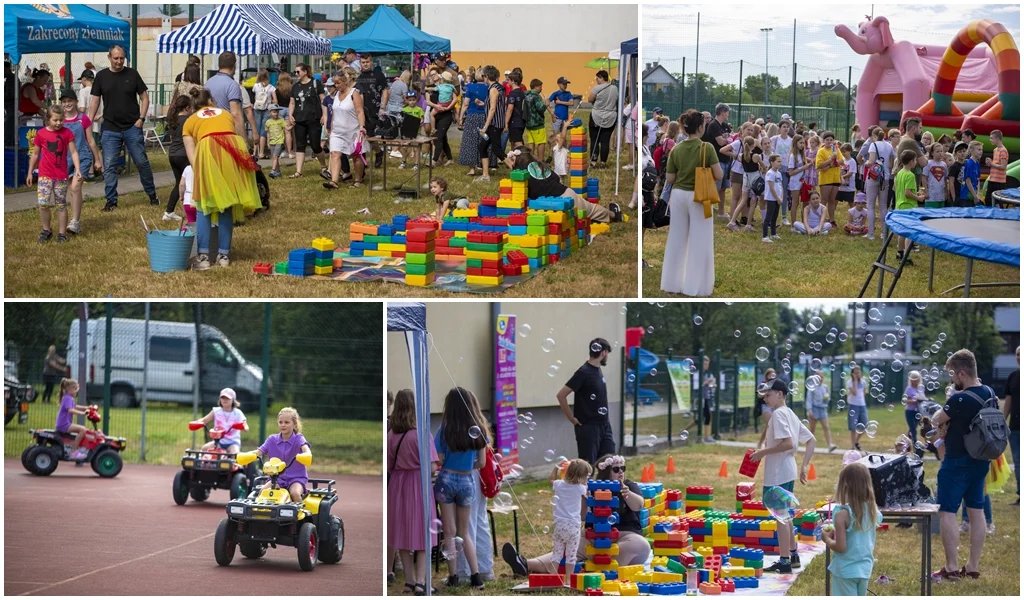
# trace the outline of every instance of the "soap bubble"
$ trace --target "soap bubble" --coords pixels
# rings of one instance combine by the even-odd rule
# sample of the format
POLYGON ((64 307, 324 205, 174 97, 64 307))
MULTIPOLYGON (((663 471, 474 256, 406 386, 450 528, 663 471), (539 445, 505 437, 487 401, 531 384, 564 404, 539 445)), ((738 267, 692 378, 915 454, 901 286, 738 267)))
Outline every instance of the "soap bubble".
POLYGON ((821 383, 820 378, 816 375, 812 375, 805 380, 805 386, 808 391, 814 391, 821 383))
POLYGON ((507 492, 499 492, 494 499, 494 503, 499 506, 504 507, 510 506, 513 504, 513 500, 511 494, 507 492))
POLYGON ((940 341, 944 341, 946 338, 947 337, 946 333, 943 332, 938 335, 938 340, 940 341))
POLYGON ((688 432, 686 429, 682 429, 680 433, 680 437, 681 441, 687 441, 689 436, 688 432))
POLYGON ((809 325, 813 326, 815 331, 820 329, 823 325, 823 320, 818 316, 814 316, 809 320, 809 325))
POLYGON ((922 358, 928 358, 932 355, 931 354, 930 350, 927 350, 927 349, 922 352, 922 358))
POLYGON ((550 527, 546 525, 544 525, 542 529, 542 530, 544 534, 548 534, 550 530, 550 527))
POLYGON ((734 331, 734 337, 739 338, 741 335, 741 331, 737 329, 737 330, 734 331))
POLYGON ((482 434, 481 429, 476 425, 474 425, 469 428, 468 432, 469 436, 473 439, 478 439, 482 434))
POLYGON ((880 310, 876 308, 871 308, 868 313, 868 319, 874 321, 878 321, 881 319, 882 315, 880 310))
POLYGON ((760 336, 762 334, 764 327, 760 326, 756 328, 756 334, 760 336))
POLYGON ((657 375, 657 370, 656 368, 652 368, 649 373, 650 376, 653 377, 657 375))
POLYGON ((842 399, 838 399, 836 405, 837 411, 843 411, 846 406, 846 402, 842 399))
POLYGON ((698 326, 702 324, 703 322, 703 318, 699 315, 694 315, 693 320, 694 324, 698 326))
POLYGON ((554 377, 557 373, 559 370, 559 366, 555 364, 551 364, 553 365, 550 365, 547 371, 547 375, 550 377, 554 377))
POLYGON ((619 314, 622 315, 626 315, 628 311, 628 307, 626 305, 622 305, 619 309, 619 314))
POLYGON ((611 525, 616 525, 619 521, 618 514, 614 512, 612 512, 607 519, 608 523, 611 525))
POLYGON ((810 428, 810 424, 808 419, 803 419, 801 422, 805 427, 810 428))
POLYGON ((655 330, 654 326, 648 326, 647 331, 649 334, 653 334, 654 330, 655 330))
POLYGON ((799 502, 793 493, 779 486, 769 486, 764 491, 762 501, 765 507, 780 523, 787 524, 791 523, 794 510, 799 506, 799 502))
POLYGON ((788 350, 792 350, 792 340, 788 338, 784 341, 784 347, 788 350))
POLYGON ((822 365, 822 361, 818 358, 815 358, 811 360, 810 364, 810 368, 813 370, 820 370, 822 365))
MULTIPOLYGON (((524 470, 522 466, 518 464, 513 464, 509 466, 509 473, 507 477, 511 478, 515 478, 519 477, 523 474, 524 470)), ((496 462, 499 462, 500 459, 496 458, 496 462)))
POLYGON ((897 330, 897 337, 903 340, 906 336, 906 330, 902 327, 897 330))
POLYGON ((926 309, 928 305, 928 303, 924 303, 920 302, 919 303, 915 303, 916 308, 922 310, 926 309))
POLYGON ((599 415, 607 415, 609 410, 605 407, 599 407, 597 411, 599 415))
POLYGON ((768 327, 764 327, 761 332, 761 336, 765 338, 767 338, 771 336, 771 329, 768 327))
POLYGON ((602 345, 600 343, 594 342, 590 347, 591 352, 596 354, 601 352, 603 349, 602 345))
POLYGON ((523 324, 519 326, 519 333, 520 337, 525 338, 530 334, 531 330, 531 326, 527 323, 523 323, 523 324))
POLYGON ((555 456, 555 452, 553 449, 549 449, 545 451, 544 456, 544 460, 547 462, 551 462, 554 460, 555 456))
POLYGON ((831 332, 827 334, 825 339, 827 343, 831 343, 835 342, 836 338, 836 335, 831 332))
POLYGON ((596 394, 591 394, 590 396, 590 400, 593 401, 597 399, 596 394))
POLYGON ((559 496, 555 495, 554 494, 549 502, 550 505, 555 506, 557 505, 559 498, 559 496))
POLYGON ((788 384, 789 391, 793 394, 797 394, 799 390, 799 382, 794 380, 788 384))
POLYGON ((891 370, 894 372, 899 372, 903 370, 904 366, 903 362, 897 359, 892 361, 891 366, 891 370))
POLYGON ((877 435, 878 429, 878 425, 875 421, 871 423, 869 423, 865 429, 865 432, 869 438, 873 438, 877 435))
POLYGON ((838 338, 840 342, 844 342, 848 340, 848 335, 845 331, 839 333, 838 338))
POLYGON ((760 361, 766 361, 769 357, 769 350, 765 347, 762 346, 757 349, 755 353, 756 358, 760 361))
POLYGON ((666 305, 666 303, 664 302, 657 302, 656 305, 659 308, 664 308, 666 305))
POLYGON ((886 333, 883 339, 884 343, 891 346, 896 344, 897 340, 896 335, 892 333, 886 333))
POLYGON ((648 447, 652 447, 657 443, 658 439, 656 435, 652 434, 648 437, 647 441, 647 445, 648 447))
POLYGON ((814 345, 814 350, 817 351, 821 351, 822 347, 822 344, 819 342, 815 342, 814 345))
POLYGON ((627 377, 627 381, 630 383, 634 383, 636 379, 636 377, 634 373, 629 373, 627 377))
POLYGON ((546 338, 542 343, 542 351, 550 353, 554 349, 555 345, 555 341, 551 338, 546 338))
POLYGON ((529 421, 527 424, 529 429, 532 431, 536 430, 537 424, 535 421, 529 421))
POLYGON ((888 404, 887 408, 889 412, 893 412, 894 410, 894 405, 890 403, 891 404, 888 404))
POLYGON ((431 521, 430 528, 430 532, 433 534, 437 534, 441 529, 442 523, 440 519, 434 519, 431 521))
POLYGON ((696 365, 692 359, 688 358, 681 361, 680 366, 681 370, 685 373, 692 373, 697 371, 696 365))

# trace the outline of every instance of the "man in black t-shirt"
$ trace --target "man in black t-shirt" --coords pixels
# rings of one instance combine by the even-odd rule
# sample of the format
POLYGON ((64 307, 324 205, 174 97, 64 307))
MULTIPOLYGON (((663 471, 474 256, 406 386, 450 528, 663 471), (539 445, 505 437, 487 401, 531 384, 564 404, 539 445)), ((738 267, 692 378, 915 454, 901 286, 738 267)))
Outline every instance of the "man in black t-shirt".
MULTIPOLYGON (((702 141, 711 143, 718 155, 719 164, 726 165, 731 159, 731 157, 722 153, 722 148, 728 146, 727 132, 726 128, 727 121, 729 116, 730 108, 727 103, 720 103, 716 106, 714 118, 706 125, 704 133, 702 137, 702 141)), ((725 176, 718 188, 720 202, 720 206, 724 206, 725 198, 725 192, 727 188, 728 175, 725 176)))
POLYGON ((137 166, 141 183, 153 206, 158 204, 151 165, 146 154, 143 130, 143 123, 149 107, 148 88, 137 71, 126 65, 126 52, 120 45, 113 45, 108 52, 110 67, 97 72, 91 91, 92 95, 88 118, 95 123, 101 97, 103 106, 101 130, 101 143, 104 162, 103 169, 106 203, 102 211, 108 212, 114 210, 118 204, 117 182, 118 178, 115 163, 119 158, 123 146, 137 166))
POLYGON ((602 455, 615 453, 615 443, 608 415, 607 389, 601 367, 606 366, 608 353, 612 350, 610 344, 602 338, 594 338, 589 345, 589 360, 580 367, 558 393, 557 398, 565 416, 574 426, 578 450, 578 457, 592 464, 602 455), (568 406, 568 397, 572 393, 574 397, 572 413, 568 406))
MULTIPOLYGON (((362 96, 365 120, 365 127, 368 136, 375 136, 378 122, 383 114, 388 102, 390 93, 388 82, 383 73, 373 68, 373 56, 368 53, 360 55, 360 73, 355 86, 362 96)), ((374 163, 374 167, 378 168, 382 166, 384 155, 383 148, 377 148, 374 163)))
POLYGON ((1016 359, 1019 367, 1007 378, 1004 394, 1004 402, 1002 408, 1003 414, 1008 417, 1008 423, 1010 431, 1010 444, 1014 465, 1014 472, 1017 483, 1017 489, 1018 499, 1011 505, 1020 506, 1020 489, 1019 472, 1020 450, 1019 411, 1020 381, 1019 382, 1020 349, 1018 345, 1016 352, 1016 359))
POLYGON ((985 498, 985 482, 990 466, 989 461, 974 459, 967 451, 964 439, 974 418, 983 407, 983 402, 995 397, 994 391, 978 379, 975 357, 969 350, 962 349, 953 353, 945 364, 955 391, 934 420, 934 426, 947 429, 944 438, 945 454, 937 476, 936 500, 939 505, 940 530, 945 557, 945 567, 932 574, 935 579, 959 579, 964 573, 973 574, 978 573, 986 529, 984 510, 985 498), (962 503, 966 505, 970 527, 970 546, 969 559, 961 572, 958 563, 959 529, 956 522, 956 514, 962 503))

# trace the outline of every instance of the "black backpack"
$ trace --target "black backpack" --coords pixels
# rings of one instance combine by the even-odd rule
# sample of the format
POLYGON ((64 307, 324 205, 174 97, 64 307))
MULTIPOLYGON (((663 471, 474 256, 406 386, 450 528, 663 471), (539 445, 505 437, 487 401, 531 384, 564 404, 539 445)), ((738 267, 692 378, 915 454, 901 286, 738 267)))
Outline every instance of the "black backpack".
POLYGON ((1005 417, 999 409, 995 395, 989 387, 983 386, 991 395, 986 401, 976 394, 966 389, 961 392, 975 399, 982 405, 982 409, 973 418, 964 437, 964 445, 969 455, 976 460, 995 460, 1004 453, 1010 436, 1010 432, 1005 417))
POLYGON ((670 221, 667 202, 656 195, 655 190, 659 179, 655 166, 651 165, 644 169, 642 174, 643 210, 642 221, 644 229, 655 229, 668 226, 670 221))

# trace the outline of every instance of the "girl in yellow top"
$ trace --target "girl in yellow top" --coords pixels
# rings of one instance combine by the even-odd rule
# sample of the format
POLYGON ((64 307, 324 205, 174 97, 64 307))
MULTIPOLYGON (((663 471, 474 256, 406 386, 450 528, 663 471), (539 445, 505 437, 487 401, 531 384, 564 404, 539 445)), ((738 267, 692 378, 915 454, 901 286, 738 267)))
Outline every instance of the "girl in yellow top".
POLYGON ((193 201, 197 210, 197 270, 210 269, 209 248, 211 226, 216 223, 219 227, 219 246, 216 263, 221 266, 228 267, 232 228, 234 222, 242 222, 247 215, 262 207, 256 185, 255 171, 259 168, 249 152, 245 142, 235 131, 235 122, 230 112, 216 107, 211 95, 204 88, 195 99, 196 110, 183 125, 182 136, 188 158, 194 172, 193 201))
POLYGON ((838 194, 841 183, 841 166, 843 162, 843 158, 833 132, 827 130, 821 134, 822 143, 816 154, 815 165, 818 172, 818 182, 822 203, 826 208, 827 218, 833 228, 836 228, 835 215, 838 194))

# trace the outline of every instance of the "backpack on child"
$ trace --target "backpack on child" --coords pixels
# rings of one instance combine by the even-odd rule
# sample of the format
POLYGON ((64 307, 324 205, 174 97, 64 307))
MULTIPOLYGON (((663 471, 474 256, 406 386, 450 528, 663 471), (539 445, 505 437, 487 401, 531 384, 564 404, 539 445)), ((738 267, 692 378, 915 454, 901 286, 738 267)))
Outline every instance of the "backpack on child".
POLYGON ((988 461, 995 460, 1004 453, 1010 436, 1010 432, 1005 417, 999 409, 995 395, 988 386, 983 386, 991 395, 986 401, 976 394, 968 390, 960 391, 974 399, 982 405, 982 409, 973 418, 964 437, 964 446, 970 456, 975 459, 988 461))
POLYGON ((253 104, 253 108, 257 110, 266 110, 269 104, 270 96, 270 86, 263 84, 255 84, 253 87, 255 97, 253 104))

